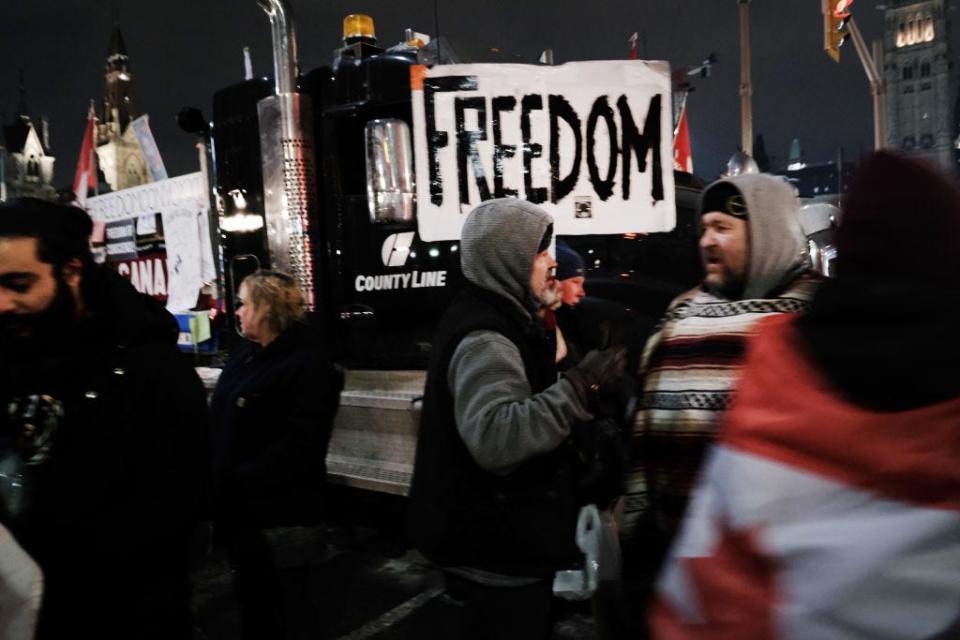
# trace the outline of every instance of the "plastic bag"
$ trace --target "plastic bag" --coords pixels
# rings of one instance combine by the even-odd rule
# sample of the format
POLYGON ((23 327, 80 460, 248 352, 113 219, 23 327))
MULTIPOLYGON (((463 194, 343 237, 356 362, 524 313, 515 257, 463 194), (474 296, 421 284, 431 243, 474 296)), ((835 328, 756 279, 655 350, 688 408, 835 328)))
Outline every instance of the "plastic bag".
POLYGON ((553 594, 567 600, 585 600, 592 597, 601 581, 619 580, 620 572, 620 554, 619 541, 613 516, 610 511, 600 511, 596 505, 591 504, 581 507, 578 518, 576 536, 576 545, 584 553, 585 561, 581 569, 557 571, 555 575, 553 585, 553 594))

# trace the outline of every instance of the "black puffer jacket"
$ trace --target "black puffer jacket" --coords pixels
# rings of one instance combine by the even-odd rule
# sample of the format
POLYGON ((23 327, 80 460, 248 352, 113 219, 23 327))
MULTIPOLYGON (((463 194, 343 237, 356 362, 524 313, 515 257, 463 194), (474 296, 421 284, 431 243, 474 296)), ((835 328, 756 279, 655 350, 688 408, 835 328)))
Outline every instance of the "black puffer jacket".
POLYGON ((237 349, 221 375, 213 399, 214 426, 213 430, 215 518, 241 521, 262 526, 309 525, 322 520, 327 448, 343 382, 342 376, 328 358, 319 332, 310 326, 297 323, 264 348, 248 341, 237 349))
MULTIPOLYGON (((135 291, 131 285, 111 270, 96 268, 83 280, 87 317, 76 326, 31 345, 0 341, 0 407, 14 399, 45 393, 63 404, 63 416, 52 438, 48 458, 28 470, 25 483, 29 499, 26 509, 9 523, 25 549, 40 563, 46 583, 38 637, 179 638, 188 634, 188 547, 203 503, 207 415, 204 389, 189 362, 176 348, 177 326, 160 303, 135 291)), ((24 421, 0 414, 0 432, 4 446, 14 446, 24 421)))

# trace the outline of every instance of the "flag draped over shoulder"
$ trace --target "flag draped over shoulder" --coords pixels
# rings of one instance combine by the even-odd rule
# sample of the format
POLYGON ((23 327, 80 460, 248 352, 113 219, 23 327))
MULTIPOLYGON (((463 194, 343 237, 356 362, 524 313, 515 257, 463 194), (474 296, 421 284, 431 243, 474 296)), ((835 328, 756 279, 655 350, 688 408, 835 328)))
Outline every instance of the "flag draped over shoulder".
POLYGON ((651 616, 652 637, 659 639, 869 639, 960 638, 960 588, 960 398, 900 412, 874 412, 848 403, 830 387, 806 357, 789 315, 763 319, 748 352, 736 396, 727 414, 717 446, 704 469, 681 535, 659 580, 658 599, 651 616))
POLYGON ((97 184, 95 157, 94 140, 95 117, 92 105, 88 115, 87 125, 82 141, 80 153, 76 170, 73 189, 77 202, 81 207, 85 206, 89 189, 95 189, 97 184))

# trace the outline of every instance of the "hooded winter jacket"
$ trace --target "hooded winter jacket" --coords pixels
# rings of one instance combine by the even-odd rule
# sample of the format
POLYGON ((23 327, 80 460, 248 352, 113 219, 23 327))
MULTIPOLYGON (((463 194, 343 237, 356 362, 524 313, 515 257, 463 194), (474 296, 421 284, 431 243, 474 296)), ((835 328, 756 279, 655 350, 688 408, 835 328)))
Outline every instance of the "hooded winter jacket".
POLYGON ((802 253, 804 246, 798 220, 798 204, 791 186, 780 178, 767 175, 744 175, 718 181, 707 187, 701 199, 701 213, 713 189, 733 187, 743 195, 748 213, 748 261, 742 299, 729 300, 699 286, 674 300, 645 348, 640 370, 643 385, 640 406, 634 424, 623 531, 627 538, 642 530, 645 535, 653 531, 660 537, 661 551, 679 526, 694 482, 707 449, 715 437, 717 422, 727 407, 742 360, 746 340, 758 320, 771 314, 803 312, 821 279, 806 269, 802 253))
POLYGON ((552 221, 541 209, 520 200, 503 199, 482 204, 471 213, 464 225, 461 246, 462 268, 470 284, 444 315, 433 344, 410 498, 411 534, 419 549, 436 562, 447 567, 462 567, 509 576, 544 578, 577 558, 574 542, 576 510, 571 472, 565 445, 572 423, 591 417, 569 380, 558 380, 553 363, 553 344, 532 312, 537 308, 530 290, 531 268, 540 244, 552 221))
MULTIPOLYGON (((8 523, 25 550, 38 562, 44 574, 45 590, 37 638, 86 637, 109 638, 189 638, 188 548, 204 503, 207 411, 204 387, 177 345, 177 324, 162 304, 138 292, 114 271, 96 266, 82 282, 87 313, 84 319, 43 343, 24 345, 4 340, 0 346, 0 406, 34 395, 45 394, 62 404, 62 416, 50 434, 48 455, 27 469, 24 487, 28 501, 22 513, 8 523)), ((24 422, 4 414, 0 419, 4 446, 14 446, 24 422)))

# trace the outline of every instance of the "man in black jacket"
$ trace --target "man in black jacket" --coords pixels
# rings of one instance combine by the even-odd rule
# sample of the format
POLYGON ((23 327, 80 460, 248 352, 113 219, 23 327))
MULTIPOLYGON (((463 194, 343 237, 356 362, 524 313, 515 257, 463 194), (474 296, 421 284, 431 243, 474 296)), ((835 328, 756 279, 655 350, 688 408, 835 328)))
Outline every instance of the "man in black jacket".
POLYGON ((112 270, 93 264, 88 244, 92 223, 83 210, 25 198, 0 206, 0 408, 0 464, 7 473, 0 479, 0 515, 44 571, 45 589, 38 638, 189 638, 189 632, 188 545, 203 503, 206 410, 203 386, 177 349, 177 324, 160 303, 140 293, 112 270))
POLYGON ((469 284, 443 316, 435 338, 428 372, 410 500, 411 533, 417 548, 446 571, 448 596, 463 602, 462 637, 473 639, 547 638, 550 630, 551 585, 554 572, 577 562, 579 555, 574 543, 578 507, 568 438, 574 422, 592 419, 591 405, 598 391, 623 373, 624 351, 591 352, 559 381, 554 363, 555 344, 536 312, 556 300, 555 263, 549 252, 553 219, 539 207, 513 198, 487 201, 472 211, 464 224, 461 246, 462 269, 469 284))

